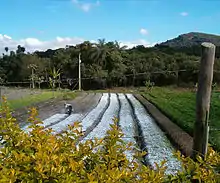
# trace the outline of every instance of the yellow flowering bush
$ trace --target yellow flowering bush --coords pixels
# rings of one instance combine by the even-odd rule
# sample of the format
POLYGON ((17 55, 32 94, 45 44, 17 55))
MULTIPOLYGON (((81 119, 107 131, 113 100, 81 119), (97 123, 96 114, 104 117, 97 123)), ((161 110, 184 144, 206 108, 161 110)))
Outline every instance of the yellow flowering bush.
MULTIPOLYGON (((56 182, 63 183, 73 182, 86 183, 102 183, 139 182, 148 183, 171 182, 190 182, 193 180, 197 180, 201 182, 219 182, 220 178, 219 170, 220 164, 220 158, 219 154, 210 149, 207 157, 205 161, 198 157, 198 162, 194 162, 190 158, 186 158, 177 153, 178 158, 183 162, 183 170, 176 175, 168 176, 164 173, 166 168, 164 165, 165 161, 160 165, 158 165, 155 171, 135 160, 131 162, 126 158, 125 152, 131 148, 131 144, 126 144, 120 139, 123 135, 117 124, 116 118, 111 128, 103 139, 88 140, 82 143, 80 140, 83 135, 79 122, 75 122, 73 126, 69 126, 69 130, 61 134, 53 135, 51 129, 44 129, 38 124, 42 123, 37 117, 37 111, 33 108, 30 113, 29 122, 31 122, 30 128, 33 128, 29 133, 22 131, 12 116, 9 108, 6 99, 4 98, 0 112, 0 134, 4 140, 0 150, 0 182, 46 182, 51 183, 56 182)), ((133 159, 140 159, 146 152, 137 151, 133 159)))

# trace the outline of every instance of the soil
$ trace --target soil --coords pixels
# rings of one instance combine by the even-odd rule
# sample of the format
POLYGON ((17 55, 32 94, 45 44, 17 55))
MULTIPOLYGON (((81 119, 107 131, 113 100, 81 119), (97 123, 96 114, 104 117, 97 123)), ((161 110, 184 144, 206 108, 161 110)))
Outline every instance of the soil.
MULTIPOLYGON (((66 102, 73 105, 73 113, 78 113, 85 114, 88 112, 97 105, 102 95, 103 94, 85 93, 84 92, 80 94, 74 99, 72 100, 52 100, 46 101, 34 106, 35 107, 37 108, 38 112, 38 118, 41 118, 39 119, 44 120, 57 113, 64 113, 64 103, 66 102)), ((28 108, 24 108, 15 111, 14 114, 15 117, 19 123, 21 127, 25 125, 29 116, 28 112, 28 108)))

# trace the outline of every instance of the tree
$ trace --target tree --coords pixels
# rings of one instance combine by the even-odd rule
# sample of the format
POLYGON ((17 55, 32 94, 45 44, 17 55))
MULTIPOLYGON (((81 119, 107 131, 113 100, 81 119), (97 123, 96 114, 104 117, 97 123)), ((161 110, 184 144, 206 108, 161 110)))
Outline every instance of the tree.
POLYGON ((5 48, 6 53, 10 50, 8 49, 10 48, 6 47, 5 48))
POLYGON ((110 53, 109 50, 110 52, 109 46, 105 43, 105 39, 98 39, 98 43, 96 43, 94 48, 91 54, 91 58, 99 65, 104 68, 106 67, 106 59, 107 55, 111 54, 110 53))
POLYGON ((26 52, 25 51, 25 47, 23 47, 20 45, 18 45, 17 48, 16 53, 19 54, 26 52))
POLYGON ((35 73, 34 73, 37 68, 38 67, 34 64, 30 64, 28 67, 28 69, 31 69, 31 74, 30 79, 32 82, 32 87, 34 90, 35 86, 35 82, 37 79, 37 77, 35 73))

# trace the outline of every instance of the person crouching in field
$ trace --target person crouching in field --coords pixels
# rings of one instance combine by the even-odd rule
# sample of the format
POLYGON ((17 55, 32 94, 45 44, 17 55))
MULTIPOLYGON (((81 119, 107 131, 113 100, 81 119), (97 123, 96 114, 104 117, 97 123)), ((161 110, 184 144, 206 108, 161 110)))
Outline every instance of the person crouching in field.
POLYGON ((64 105, 65 109, 65 114, 71 115, 71 114, 73 110, 72 105, 70 104, 65 103, 64 105))

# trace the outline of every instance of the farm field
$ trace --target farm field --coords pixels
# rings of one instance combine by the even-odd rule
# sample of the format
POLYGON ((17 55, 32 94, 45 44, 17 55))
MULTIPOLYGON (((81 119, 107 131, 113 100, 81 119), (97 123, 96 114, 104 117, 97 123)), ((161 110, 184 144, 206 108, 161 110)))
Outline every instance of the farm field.
MULTIPOLYGON (((127 143, 129 142, 133 143, 133 147, 147 151, 148 155, 144 157, 144 162, 153 167, 155 162, 159 163, 166 159, 168 168, 166 174, 174 173, 180 169, 180 163, 173 155, 174 148, 164 134, 156 124, 139 101, 131 94, 115 93, 88 93, 90 94, 82 93, 84 94, 69 102, 73 105, 74 111, 70 116, 64 114, 62 110, 63 106, 59 110, 52 112, 54 113, 43 120, 43 127, 48 128, 52 128, 55 134, 67 130, 68 125, 72 124, 76 121, 80 121, 82 125, 82 129, 85 133, 85 135, 81 142, 82 144, 87 139, 102 138, 110 128, 110 124, 113 124, 114 117, 119 118, 119 125, 125 136, 121 138, 127 143), (137 135, 139 140, 136 139, 137 135), (139 129, 136 127, 139 126, 139 129)), ((131 160, 134 152, 133 150, 126 152, 127 157, 131 160)), ((27 124, 22 128, 27 131, 27 124)), ((40 116, 41 112, 39 112, 40 116)))
MULTIPOLYGON (((196 98, 196 94, 193 90, 186 89, 156 87, 149 91, 142 92, 143 96, 156 106, 167 116, 181 128, 192 136, 193 136, 193 129, 195 120, 196 98)), ((220 93, 216 91, 212 93, 210 112, 210 116, 209 120, 210 130, 209 142, 216 150, 220 151, 220 117, 219 119, 220 113, 220 93)))
POLYGON ((2 87, 1 90, 1 96, 5 96, 9 105, 13 112, 13 116, 16 117, 18 123, 22 126, 25 124, 29 116, 28 113, 30 107, 36 107, 39 113, 39 117, 42 119, 45 119, 59 111, 60 112, 63 108, 65 101, 73 101, 73 99, 77 96, 77 92, 71 92, 68 90, 55 90, 57 91, 45 90, 34 89, 22 88, 2 87))
POLYGON ((26 97, 30 95, 34 95, 41 94, 42 92, 42 90, 34 90, 26 88, 21 88, 11 87, 7 87, 1 86, 1 93, 2 97, 4 95, 9 100, 14 100, 26 97))
POLYGON ((34 104, 42 102, 56 98, 62 97, 64 94, 64 92, 58 91, 52 92, 54 91, 46 90, 33 89, 21 88, 15 88, 5 87, 1 87, 1 98, 2 96, 6 97, 7 101, 8 101, 11 108, 13 109, 17 109, 28 106, 33 106, 34 104))
MULTIPOLYGON (((123 139, 126 143, 131 142, 134 144, 133 148, 139 148, 147 150, 148 154, 144 159, 144 162, 154 167, 154 162, 160 163, 163 159, 167 159, 167 173, 171 173, 180 168, 180 163, 171 155, 174 149, 170 142, 151 117, 139 101, 131 94, 127 94, 125 89, 118 89, 116 90, 111 90, 110 93, 103 93, 103 91, 98 91, 97 93, 87 92, 76 93, 72 92, 71 97, 64 96, 64 92, 38 91, 26 91, 26 95, 21 98, 8 100, 14 109, 18 108, 22 106, 31 105, 36 101, 44 103, 44 101, 49 101, 46 105, 38 106, 39 118, 43 120, 43 126, 46 128, 52 128, 56 134, 68 129, 67 126, 75 121, 81 121, 85 135, 83 140, 96 138, 102 138, 113 122, 113 118, 116 117, 119 119, 119 125, 125 135, 123 139), (66 102, 72 104, 74 111, 73 115, 68 116, 64 114, 64 109, 63 104, 66 102), (59 98, 59 100, 53 101, 53 97, 59 98), (141 134, 141 138, 134 138, 141 134)), ((192 135, 195 116, 195 92, 184 89, 164 88, 155 87, 151 91, 147 91, 145 87, 139 90, 148 100, 154 104, 174 122, 185 131, 192 135)), ((220 125, 218 118, 220 104, 218 101, 219 95, 216 91, 212 96, 211 112, 210 117, 210 142, 215 148, 219 150, 219 131, 217 131, 220 125)), ((20 116, 21 127, 25 130, 27 130, 27 121, 28 113, 20 116)), ((128 159, 132 159, 133 151, 128 151, 127 154, 128 159)), ((137 93, 138 89, 129 89, 130 93, 137 93)))

